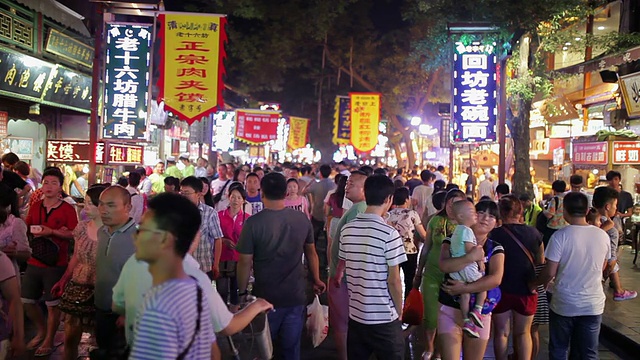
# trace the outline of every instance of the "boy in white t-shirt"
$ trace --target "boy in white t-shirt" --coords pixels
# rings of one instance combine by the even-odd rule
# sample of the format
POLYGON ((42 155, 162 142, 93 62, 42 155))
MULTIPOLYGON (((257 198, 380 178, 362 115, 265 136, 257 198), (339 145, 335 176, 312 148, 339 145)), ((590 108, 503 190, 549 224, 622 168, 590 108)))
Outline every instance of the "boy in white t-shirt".
MULTIPOLYGON (((458 224, 453 233, 451 239, 451 256, 455 258, 458 257, 463 257, 477 245, 477 242, 474 234, 470 227, 477 222, 477 215, 473 203, 469 201, 458 201, 453 204, 453 216, 458 224)), ((471 294, 469 293, 460 294, 460 308, 464 320, 463 331, 469 335, 476 338, 480 336, 475 326, 483 327, 483 321, 482 309, 487 293, 485 291, 476 293, 475 306, 470 312, 471 294)), ((475 282, 483 276, 484 268, 484 264, 482 261, 470 264, 460 271, 449 274, 452 279, 469 283, 475 282)))

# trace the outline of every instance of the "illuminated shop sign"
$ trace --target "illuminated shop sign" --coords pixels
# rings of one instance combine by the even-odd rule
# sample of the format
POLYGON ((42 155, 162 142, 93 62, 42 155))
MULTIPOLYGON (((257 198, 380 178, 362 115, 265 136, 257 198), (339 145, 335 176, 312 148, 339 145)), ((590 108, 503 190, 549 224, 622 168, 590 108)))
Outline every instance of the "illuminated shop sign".
POLYGON ((496 56, 493 52, 492 46, 475 43, 466 46, 458 41, 454 54, 453 91, 452 122, 453 141, 457 143, 490 142, 496 141, 497 99, 496 83, 497 79, 496 72, 496 56))
POLYGON ((108 23, 107 28, 107 46, 105 84, 103 138, 136 140, 145 139, 148 102, 150 50, 152 25, 141 25, 108 23))
MULTIPOLYGON (((91 151, 90 142, 86 141, 66 140, 47 140, 47 162, 74 163, 89 163, 91 151)), ((103 164, 105 156, 104 157, 105 144, 99 141, 96 145, 96 163, 103 164)))

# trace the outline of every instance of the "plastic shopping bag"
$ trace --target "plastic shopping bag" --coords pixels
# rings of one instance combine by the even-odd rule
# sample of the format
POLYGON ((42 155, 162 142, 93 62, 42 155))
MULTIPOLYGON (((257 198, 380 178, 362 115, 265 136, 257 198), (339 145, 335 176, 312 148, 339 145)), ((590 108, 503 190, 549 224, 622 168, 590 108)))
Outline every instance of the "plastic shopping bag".
POLYGON ((321 304, 318 296, 316 295, 313 303, 307 306, 307 315, 306 326, 307 332, 311 335, 314 348, 320 345, 326 337, 328 333, 329 324, 328 315, 328 306, 321 304))
POLYGON ((409 325, 420 325, 422 321, 424 308, 422 296, 419 290, 414 287, 410 292, 405 301, 402 316, 402 322, 409 325))

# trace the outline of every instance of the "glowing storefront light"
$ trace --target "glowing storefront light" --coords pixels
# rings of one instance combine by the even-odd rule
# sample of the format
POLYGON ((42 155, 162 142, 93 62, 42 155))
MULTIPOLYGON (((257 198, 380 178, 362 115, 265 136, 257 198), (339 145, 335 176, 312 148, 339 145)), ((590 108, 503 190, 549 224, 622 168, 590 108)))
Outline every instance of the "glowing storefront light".
POLYGON ((229 112, 222 111, 216 112, 213 116, 214 120, 214 129, 212 143, 215 150, 224 151, 230 151, 234 150, 235 119, 235 112, 229 112))

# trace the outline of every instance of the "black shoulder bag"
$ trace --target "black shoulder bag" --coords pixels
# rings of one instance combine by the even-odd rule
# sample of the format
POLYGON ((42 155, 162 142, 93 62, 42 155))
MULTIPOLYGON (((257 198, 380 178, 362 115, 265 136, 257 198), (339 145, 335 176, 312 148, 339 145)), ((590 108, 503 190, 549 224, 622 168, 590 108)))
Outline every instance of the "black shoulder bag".
POLYGON ((224 192, 231 181, 231 179, 228 179, 219 193, 218 193, 213 196, 213 200, 214 206, 218 204, 221 200, 224 193, 224 192))
POLYGON ((190 277, 196 281, 197 295, 197 312, 196 327, 193 336, 190 341, 186 348, 179 354, 176 360, 183 360, 186 356, 195 341, 196 337, 200 330, 201 325, 202 305, 202 288, 198 284, 196 279, 192 276, 190 277))

